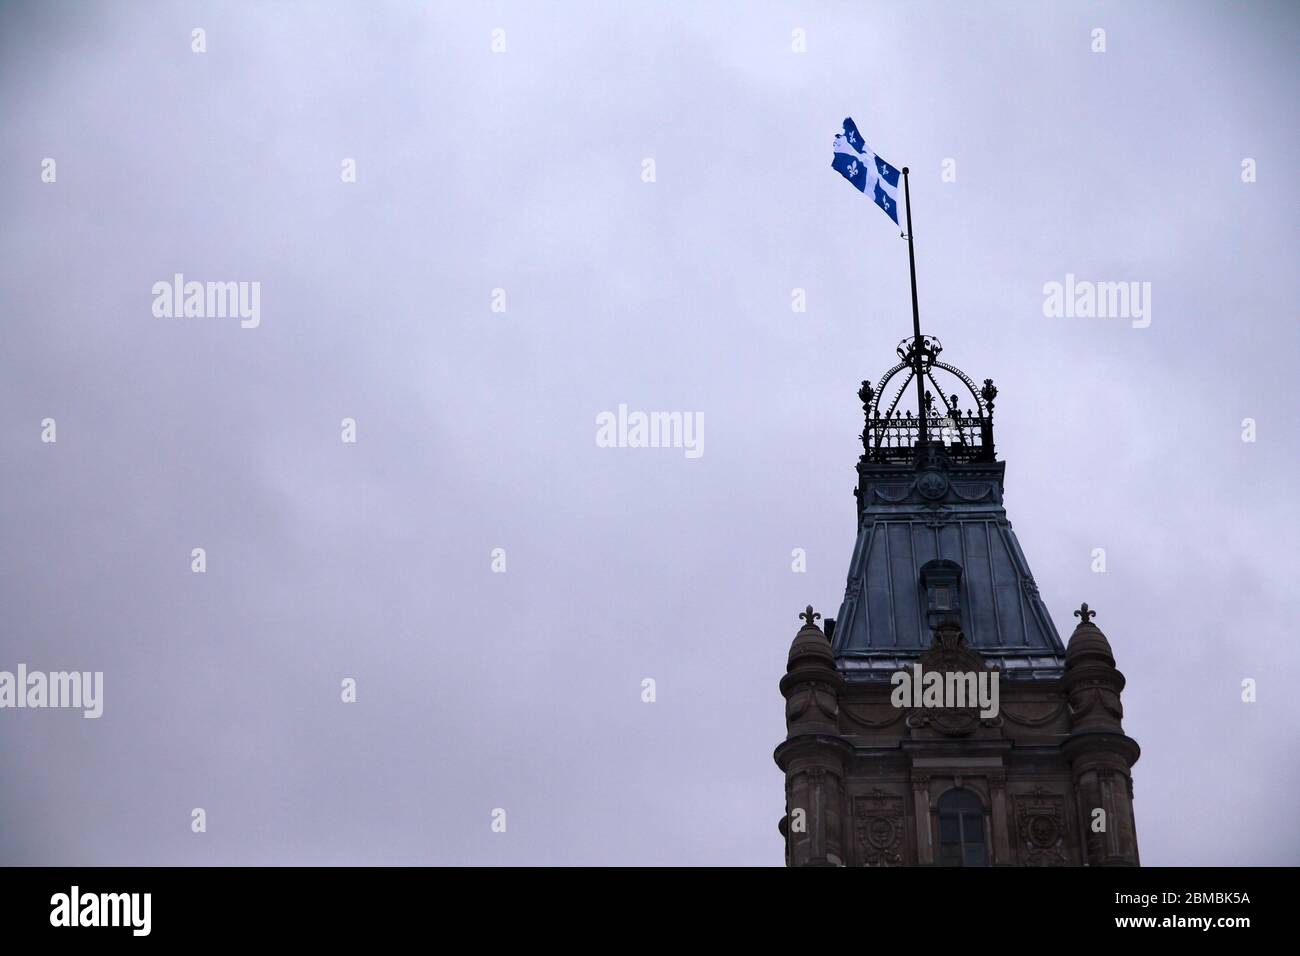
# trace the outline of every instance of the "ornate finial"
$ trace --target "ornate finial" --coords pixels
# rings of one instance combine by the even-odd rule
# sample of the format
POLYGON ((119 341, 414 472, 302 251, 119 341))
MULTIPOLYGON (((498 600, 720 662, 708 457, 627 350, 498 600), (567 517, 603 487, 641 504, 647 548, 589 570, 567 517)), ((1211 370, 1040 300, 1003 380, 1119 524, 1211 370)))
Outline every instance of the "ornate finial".
POLYGON ((872 433, 870 422, 874 411, 875 416, 879 417, 879 408, 872 409, 874 394, 874 388, 868 381, 863 380, 857 394, 862 403, 867 422, 860 436, 865 452, 869 454, 871 450, 872 440, 872 433))
POLYGON ((806 621, 806 626, 817 627, 815 621, 823 616, 819 613, 814 611, 812 606, 808 605, 805 611, 800 613, 798 617, 806 621))
POLYGON ((1097 615, 1095 611, 1090 610, 1088 604, 1084 602, 1079 610, 1074 611, 1074 616, 1082 618, 1080 624, 1086 624, 1091 623, 1091 619, 1097 615))
POLYGON ((994 406, 994 400, 998 394, 998 390, 994 384, 991 378, 984 380, 983 388, 981 390, 981 394, 991 414, 994 406))
POLYGON ((927 370, 937 360, 937 356, 943 351, 943 347, 939 340, 933 336, 923 335, 918 338, 914 336, 910 336, 900 341, 896 349, 897 354, 903 364, 915 367, 917 358, 917 352, 919 351, 923 370, 927 370))
POLYGON ((927 412, 931 410, 933 405, 933 395, 928 389, 924 393, 924 406, 927 412))

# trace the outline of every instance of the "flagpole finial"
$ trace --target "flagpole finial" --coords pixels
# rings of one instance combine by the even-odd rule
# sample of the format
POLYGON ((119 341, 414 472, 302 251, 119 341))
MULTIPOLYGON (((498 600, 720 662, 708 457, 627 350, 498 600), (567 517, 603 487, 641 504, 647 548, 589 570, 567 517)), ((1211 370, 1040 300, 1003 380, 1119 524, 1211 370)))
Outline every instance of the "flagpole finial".
POLYGON ((905 166, 901 170, 904 175, 907 175, 909 172, 909 168, 905 166))

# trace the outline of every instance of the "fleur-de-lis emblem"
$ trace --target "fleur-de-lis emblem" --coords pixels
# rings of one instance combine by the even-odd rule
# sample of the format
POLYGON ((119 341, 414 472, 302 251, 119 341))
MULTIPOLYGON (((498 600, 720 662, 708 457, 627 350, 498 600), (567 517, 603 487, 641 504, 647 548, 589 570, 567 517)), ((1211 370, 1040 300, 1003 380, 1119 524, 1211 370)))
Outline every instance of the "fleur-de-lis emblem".
POLYGON ((806 621, 806 626, 816 626, 815 621, 823 616, 819 612, 814 611, 812 606, 808 605, 805 611, 798 614, 799 618, 806 621))
POLYGON ((1095 611, 1090 610, 1088 604, 1083 602, 1080 609, 1073 612, 1074 616, 1081 618, 1081 624, 1085 624, 1090 623, 1092 618, 1096 615, 1095 611))
POLYGON ((852 161, 848 170, 850 178, 855 178, 858 174, 858 166, 856 161, 852 161))

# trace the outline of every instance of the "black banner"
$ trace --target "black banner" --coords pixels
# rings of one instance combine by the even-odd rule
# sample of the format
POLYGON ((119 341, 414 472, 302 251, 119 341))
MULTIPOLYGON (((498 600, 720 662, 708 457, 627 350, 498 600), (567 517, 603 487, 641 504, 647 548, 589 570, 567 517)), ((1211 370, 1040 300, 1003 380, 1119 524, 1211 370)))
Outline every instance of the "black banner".
POLYGON ((83 945, 114 941, 321 941, 402 939, 422 930, 448 931, 467 920, 494 933, 538 931, 551 939, 565 921, 575 919, 588 931, 596 925, 635 935, 704 929, 744 935, 807 929, 856 935, 873 924, 916 935, 918 943, 990 933, 1052 932, 1061 940, 1099 936, 1181 940, 1193 935, 1228 943, 1253 930, 1283 928, 1280 913, 1292 872, 1278 869, 1173 868, 1125 869, 872 869, 815 876, 805 872, 660 869, 560 870, 541 873, 537 870, 378 868, 345 869, 295 868, 36 868, 1 870, 0 913, 8 940, 67 937, 83 945))

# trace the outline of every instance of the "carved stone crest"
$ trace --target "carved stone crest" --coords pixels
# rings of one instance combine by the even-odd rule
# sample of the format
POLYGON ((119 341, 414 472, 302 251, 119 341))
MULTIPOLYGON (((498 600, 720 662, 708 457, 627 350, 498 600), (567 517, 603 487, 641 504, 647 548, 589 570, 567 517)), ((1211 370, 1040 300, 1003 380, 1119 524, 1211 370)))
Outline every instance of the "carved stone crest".
POLYGON ((1065 818, 1063 808, 1063 796, 1050 793, 1040 786, 1029 794, 1020 794, 1015 797, 1017 827, 1022 861, 1025 865, 1044 866, 1066 865, 1067 861, 1064 850, 1065 834, 1065 818))
MULTIPOLYGON (((934 629, 934 644, 918 659, 922 669, 927 672, 978 674, 989 670, 983 657, 968 645, 958 623, 950 619, 942 622, 934 629)), ((978 706, 957 708, 930 709, 918 708, 909 711, 906 723, 909 728, 929 727, 946 736, 955 737, 969 736, 982 724, 988 726, 1001 726, 1001 717, 981 718, 978 706)))
POLYGON ((916 481, 916 488, 921 496, 929 500, 935 500, 944 497, 948 489, 948 480, 942 472, 934 469, 922 471, 916 481))
POLYGON ((904 819, 903 798, 876 788, 869 795, 856 796, 854 803, 855 832, 859 859, 864 866, 903 866, 903 845, 904 819))

